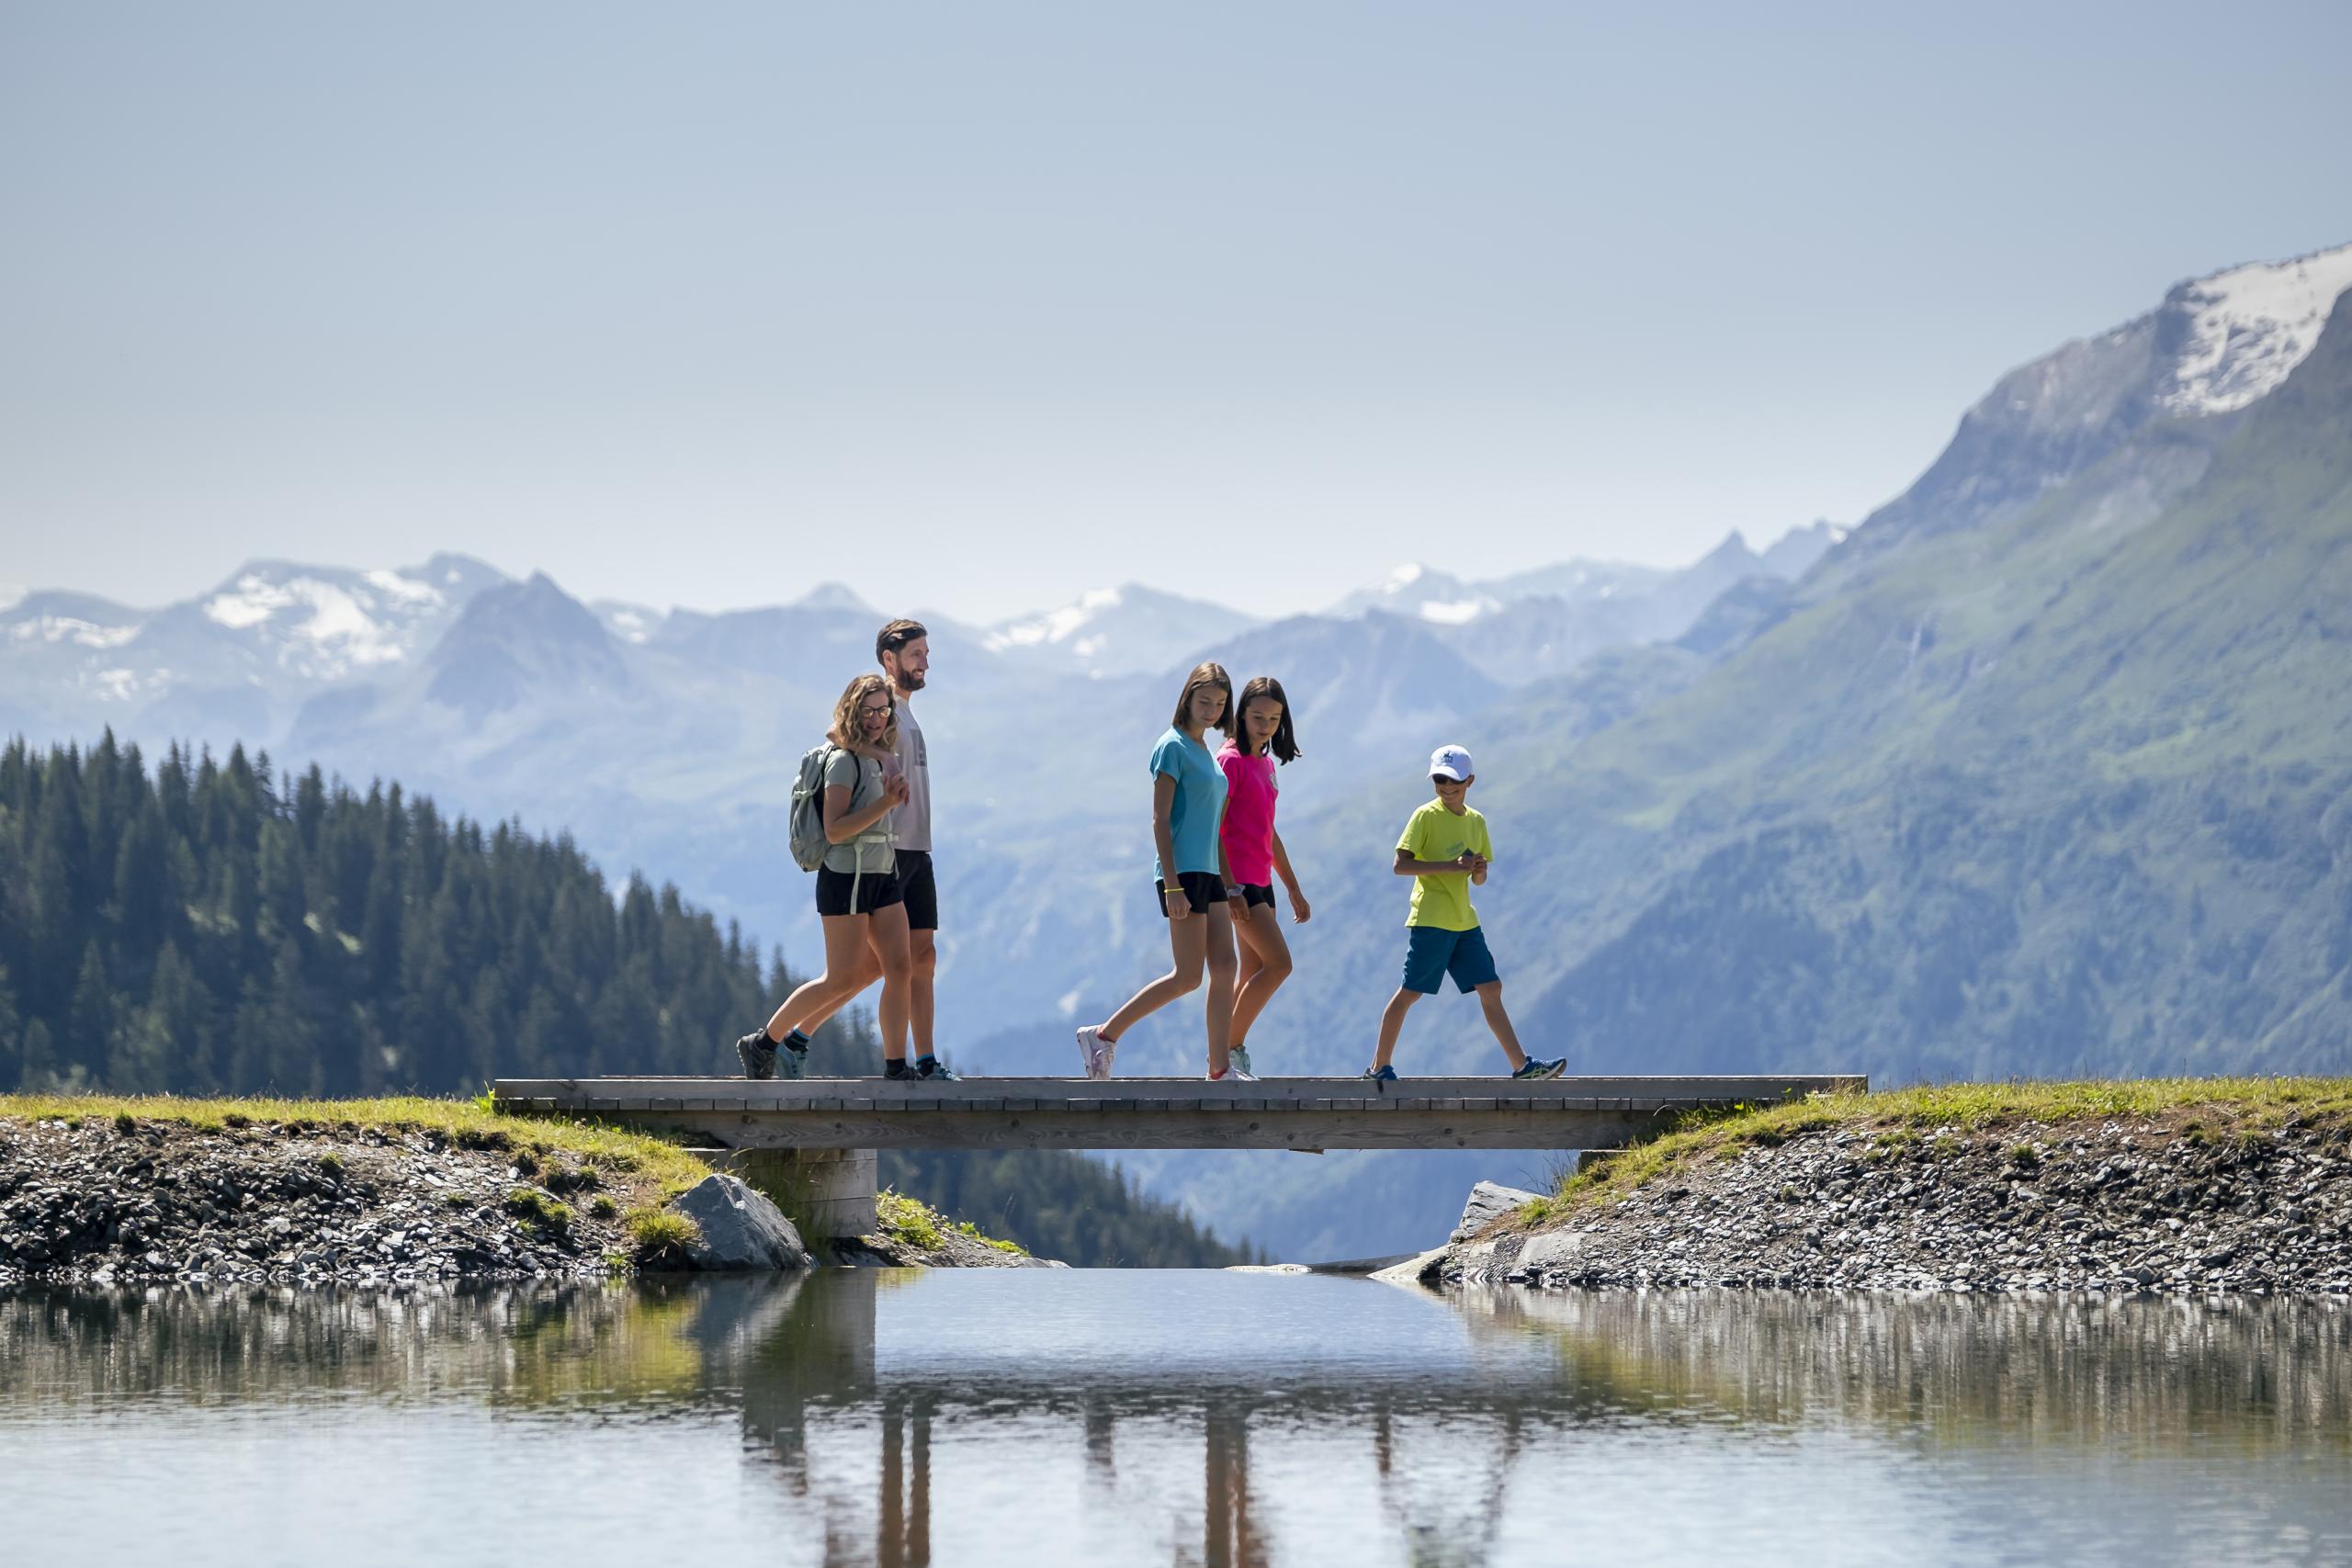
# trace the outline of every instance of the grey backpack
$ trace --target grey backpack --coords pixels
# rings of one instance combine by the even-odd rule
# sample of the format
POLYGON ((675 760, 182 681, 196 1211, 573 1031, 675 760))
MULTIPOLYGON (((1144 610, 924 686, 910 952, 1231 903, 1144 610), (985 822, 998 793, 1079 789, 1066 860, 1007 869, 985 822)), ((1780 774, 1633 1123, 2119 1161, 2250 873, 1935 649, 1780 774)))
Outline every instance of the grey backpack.
POLYGON ((801 760, 792 793, 789 823, 790 848, 795 863, 806 873, 819 870, 831 846, 827 838, 823 816, 824 773, 831 755, 840 749, 829 740, 811 749, 801 760))

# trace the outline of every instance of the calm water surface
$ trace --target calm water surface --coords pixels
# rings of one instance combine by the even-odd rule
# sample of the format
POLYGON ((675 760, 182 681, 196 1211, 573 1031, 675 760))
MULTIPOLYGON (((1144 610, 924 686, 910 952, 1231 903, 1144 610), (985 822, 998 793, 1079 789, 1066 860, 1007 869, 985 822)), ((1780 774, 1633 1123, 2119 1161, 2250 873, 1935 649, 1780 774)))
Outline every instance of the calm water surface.
POLYGON ((1789 1562, 2352 1562, 2352 1313, 2338 1305, 1665 1295, 1437 1297, 1367 1281, 1196 1271, 829 1272, 805 1280, 416 1291, 0 1293, 0 1489, 17 1562, 645 1563, 650 1557, 776 1563, 1789 1562))

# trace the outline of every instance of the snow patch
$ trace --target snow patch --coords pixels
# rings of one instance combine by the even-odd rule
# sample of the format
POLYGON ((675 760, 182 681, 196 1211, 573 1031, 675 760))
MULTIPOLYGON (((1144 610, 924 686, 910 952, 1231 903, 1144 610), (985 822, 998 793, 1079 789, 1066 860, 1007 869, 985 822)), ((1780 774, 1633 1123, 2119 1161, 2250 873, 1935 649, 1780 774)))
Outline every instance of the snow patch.
POLYGON ((119 647, 136 637, 141 628, 139 624, 119 626, 105 626, 77 617, 46 615, 21 623, 12 629, 14 637, 21 641, 39 640, 51 645, 69 639, 81 646, 102 649, 119 647))
POLYGON ((28 596, 28 590, 21 585, 0 581, 0 613, 13 608, 28 596))
MULTIPOLYGON (((1075 604, 1048 612, 1026 621, 1006 625, 987 635, 982 645, 992 652, 1008 648, 1058 644, 1068 640, 1106 611, 1116 607, 1124 602, 1122 591, 1114 588, 1087 591, 1075 604)), ((1076 649, 1081 657, 1089 657, 1101 646, 1102 638, 1090 639, 1091 646, 1076 649)))
POLYGON ((404 577, 389 570, 379 569, 365 573, 365 581, 396 603, 424 606, 443 604, 443 594, 430 584, 422 581, 404 577))
POLYGON ((318 673, 333 673, 353 665, 375 665, 401 660, 406 652, 396 634, 378 623, 356 595, 334 583, 309 577, 296 577, 281 584, 251 572, 203 605, 207 617, 231 630, 243 630, 273 621, 284 611, 308 612, 304 618, 285 628, 279 663, 318 673))
POLYGON ((241 579, 234 591, 218 594, 204 604, 204 614, 216 623, 232 630, 242 630, 267 620, 278 610, 294 602, 288 590, 254 574, 241 579))
POLYGON ((2175 360, 2172 389, 2159 399, 2167 413, 2192 416, 2228 412, 2245 407, 2274 389, 2312 351, 2338 297, 2352 285, 2352 243, 2283 263, 2258 263, 2225 271, 2183 287, 2177 303, 2191 316, 2187 343, 2175 360))
POLYGON ((1409 588, 1425 575, 1427 569, 1419 562, 1402 564, 1394 570, 1380 585, 1379 592, 1389 594, 1398 593, 1409 588))
POLYGON ((626 641, 635 644, 642 644, 648 641, 655 626, 645 612, 625 608, 609 610, 606 618, 613 632, 626 641))
POLYGON ((1491 606, 1490 602, 1479 598, 1455 601, 1430 601, 1419 605, 1419 615, 1424 620, 1441 625, 1454 626, 1464 625, 1476 619, 1491 606))

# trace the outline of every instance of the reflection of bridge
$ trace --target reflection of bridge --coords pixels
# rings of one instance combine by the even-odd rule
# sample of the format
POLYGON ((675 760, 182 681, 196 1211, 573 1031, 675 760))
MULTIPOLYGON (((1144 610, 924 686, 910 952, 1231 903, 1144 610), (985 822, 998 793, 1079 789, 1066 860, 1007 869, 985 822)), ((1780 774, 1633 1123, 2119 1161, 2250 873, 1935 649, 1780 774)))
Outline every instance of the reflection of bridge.
POLYGON ((1555 1422, 1610 1416, 1607 1402, 1528 1380, 1523 1363, 1434 1382, 1415 1375, 1367 1382, 1238 1361, 1216 1375, 1186 1382, 1148 1364, 922 1362, 883 1368, 876 1354, 877 1303, 899 1284, 884 1270, 830 1270, 820 1275, 701 1283, 691 1336, 704 1347, 707 1382, 739 1386, 746 1440, 822 1519, 825 1564, 928 1568, 937 1533, 933 1510, 960 1520, 956 1494, 933 1491, 934 1433, 971 1438, 1001 1423, 1009 1438, 1035 1444, 1039 1427, 1058 1427, 1076 1438, 1084 1485, 1135 1519, 1114 1561, 1147 1561, 1145 1521, 1190 1490, 1170 1461, 1190 1450, 1199 1475, 1198 1547, 1175 1539, 1170 1562, 1207 1568, 1262 1568, 1278 1556, 1251 1474, 1252 1430, 1292 1446, 1283 1472, 1295 1479, 1299 1435, 1312 1431, 1319 1446, 1368 1447, 1382 1515, 1411 1562, 1434 1567, 1487 1561, 1530 1414, 1555 1422), (1442 1481, 1418 1479, 1408 1428, 1422 1448, 1439 1441, 1450 1454, 1442 1481))
MULTIPOLYGON (((872 1078, 754 1081, 737 1078, 501 1079, 492 1088, 496 1102, 506 1110, 553 1112, 683 1130, 723 1150, 861 1151, 861 1155, 809 1162, 819 1199, 842 1206, 841 1220, 853 1220, 861 1196, 871 1226, 872 1151, 882 1148, 1252 1149, 1592 1149, 1622 1146, 1680 1111, 1867 1089, 1861 1076, 1792 1075, 1698 1077, 1583 1077, 1524 1083, 1498 1078, 1415 1078, 1383 1087, 1360 1079, 1292 1078, 1226 1083, 1190 1079, 991 1078, 946 1083, 872 1078)), ((764 1162, 736 1160, 754 1172, 764 1162)))

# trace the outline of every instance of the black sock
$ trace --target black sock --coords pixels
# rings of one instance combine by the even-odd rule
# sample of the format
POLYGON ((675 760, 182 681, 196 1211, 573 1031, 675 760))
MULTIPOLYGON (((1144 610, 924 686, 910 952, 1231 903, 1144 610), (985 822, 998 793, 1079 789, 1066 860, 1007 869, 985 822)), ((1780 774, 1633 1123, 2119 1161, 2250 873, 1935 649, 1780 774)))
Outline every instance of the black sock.
POLYGON ((926 1053, 917 1059, 916 1064, 918 1069, 927 1070, 937 1066, 937 1059, 934 1054, 926 1053))
POLYGON ((892 1079, 902 1078, 913 1076, 907 1062, 902 1058, 887 1060, 885 1077, 892 1079))
POLYGON ((800 1030, 795 1027, 787 1035, 782 1043, 785 1047, 799 1053, 806 1053, 809 1046, 810 1037, 800 1030))

